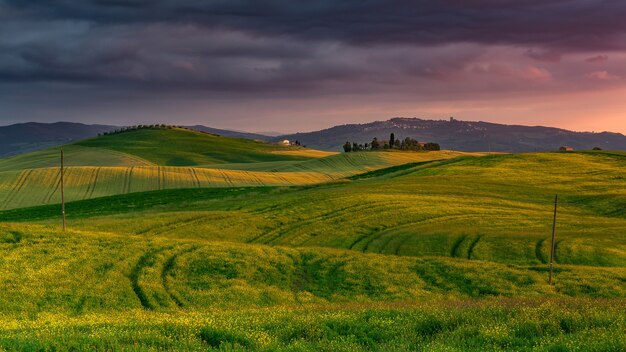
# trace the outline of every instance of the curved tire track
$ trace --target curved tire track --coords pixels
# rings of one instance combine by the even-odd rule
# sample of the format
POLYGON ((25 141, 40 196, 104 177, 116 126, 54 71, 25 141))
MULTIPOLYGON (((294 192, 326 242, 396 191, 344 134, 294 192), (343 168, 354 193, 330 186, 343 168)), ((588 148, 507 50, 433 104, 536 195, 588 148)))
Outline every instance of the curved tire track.
POLYGON ((165 250, 165 248, 161 248, 157 249, 152 249, 146 252, 140 257, 130 273, 129 277, 131 281, 131 285, 134 292, 141 304, 144 309, 155 310, 156 306, 152 303, 148 297, 147 293, 144 291, 139 282, 143 269, 152 266, 156 263, 156 255, 165 250))
POLYGON ((543 254, 542 249, 543 245, 546 240, 545 238, 537 241, 535 247, 535 255, 538 260, 543 264, 545 264, 548 262, 547 261, 543 254))
POLYGON ((201 247, 195 245, 191 247, 178 252, 172 256, 167 259, 164 263, 163 268, 161 272, 161 281, 164 289, 175 304, 179 307, 184 307, 185 303, 181 297, 171 288, 168 281, 168 277, 172 271, 176 266, 176 262, 178 258, 184 255, 191 253, 201 247))
POLYGON ((450 256, 456 258, 460 258, 461 256, 459 252, 461 244, 465 241, 467 237, 466 235, 461 235, 463 236, 458 237, 453 244, 450 252, 450 256))
POLYGON ((478 235, 471 243, 469 248, 468 250, 467 259, 472 259, 473 251, 474 253, 475 248, 482 237, 482 235, 478 235))

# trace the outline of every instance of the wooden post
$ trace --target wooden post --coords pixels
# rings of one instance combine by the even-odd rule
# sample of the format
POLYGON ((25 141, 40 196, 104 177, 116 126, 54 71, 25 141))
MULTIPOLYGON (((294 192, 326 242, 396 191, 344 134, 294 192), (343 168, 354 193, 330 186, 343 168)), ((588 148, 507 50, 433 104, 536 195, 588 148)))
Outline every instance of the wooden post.
POLYGON ((62 220, 62 224, 63 230, 65 233, 66 229, 65 208, 64 186, 64 152, 62 148, 61 150, 61 168, 60 172, 61 194, 61 200, 62 220))
POLYGON ((555 196, 554 207, 554 216, 553 221, 552 236, 551 241, 550 258, 549 279, 549 285, 552 285, 553 267, 553 263, 555 251, 555 237, 556 227, 557 215, 558 199, 558 195, 555 196))

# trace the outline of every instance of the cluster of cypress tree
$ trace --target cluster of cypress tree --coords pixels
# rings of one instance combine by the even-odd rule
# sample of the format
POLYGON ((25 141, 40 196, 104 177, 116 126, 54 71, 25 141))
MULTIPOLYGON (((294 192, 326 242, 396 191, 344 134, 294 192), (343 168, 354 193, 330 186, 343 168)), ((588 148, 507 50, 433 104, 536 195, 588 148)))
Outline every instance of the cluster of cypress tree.
POLYGON ((421 143, 414 139, 407 136, 404 140, 396 139, 394 133, 391 133, 388 141, 379 141, 378 138, 374 137, 371 143, 360 144, 355 142, 350 143, 348 140, 343 146, 344 152, 352 152, 370 150, 391 149, 423 151, 437 151, 441 149, 439 144, 430 142, 426 143, 421 143))

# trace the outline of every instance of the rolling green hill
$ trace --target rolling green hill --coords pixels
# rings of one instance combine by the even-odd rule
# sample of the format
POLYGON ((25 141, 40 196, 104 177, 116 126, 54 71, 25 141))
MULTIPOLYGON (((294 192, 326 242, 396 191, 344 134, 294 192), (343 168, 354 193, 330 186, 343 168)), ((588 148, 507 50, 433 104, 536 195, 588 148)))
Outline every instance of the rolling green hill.
POLYGON ((236 162, 241 163, 293 160, 304 160, 310 157, 305 155, 280 153, 286 150, 298 150, 294 147, 286 147, 264 142, 238 138, 231 138, 188 130, 176 128, 172 129, 142 129, 126 132, 80 141, 75 145, 108 149, 140 157, 157 165, 166 166, 194 166, 236 162))
MULTIPOLYGON (((417 162, 447 159, 465 154, 447 151, 428 153, 394 152, 338 154, 240 139, 222 137, 181 129, 142 129, 95 138, 64 146, 66 168, 66 200, 72 201, 112 195, 155 190, 196 187, 273 186, 306 185, 330 182, 352 175, 409 162, 417 162), (196 166, 163 166, 170 164, 192 164, 196 166), (179 162, 184 159, 190 162, 179 162)), ((6 209, 60 203, 59 147, 0 160, 0 209, 6 209)))
MULTIPOLYGON (((211 192, 208 196, 189 190, 180 190, 180 195, 154 209, 143 207, 144 197, 158 197, 158 193, 132 194, 119 198, 124 203, 133 205, 104 217, 93 217, 100 212, 89 212, 90 208, 117 201, 116 197, 79 203, 80 210, 72 222, 80 228, 96 231, 108 231, 112 224, 130 234, 156 235, 174 238, 197 238, 300 247, 320 246, 406 256, 430 255, 522 264, 541 264, 547 261, 552 212, 552 199, 557 192, 561 198, 559 221, 559 240, 556 249, 559 262, 579 265, 626 266, 626 192, 626 181, 621 174, 626 162, 623 154, 597 153, 553 154, 497 155, 478 157, 462 157, 418 164, 408 169, 390 169, 388 173, 378 170, 378 176, 324 186, 290 189, 274 192, 254 192, 226 198, 211 192), (189 199, 194 199, 193 206, 181 206, 189 199)), ((28 220, 29 210, 17 210, 17 215, 10 212, 0 213, 0 217, 28 220)), ((38 210, 37 220, 55 215, 55 206, 38 210)), ((71 204, 67 214, 72 217, 71 204)))
POLYGON ((192 139, 185 130, 163 130, 158 133, 184 133, 186 142, 159 143, 146 137, 116 142, 124 133, 79 143, 66 150, 89 163, 85 151, 115 150, 106 163, 131 163, 124 165, 74 165, 66 170, 68 232, 59 230, 58 167, 21 168, 29 162, 47 165, 34 159, 11 159, 0 174, 0 254, 0 349, 75 349, 284 350, 569 350, 571 346, 618 351, 624 348, 626 281, 626 154, 609 152, 550 153, 485 155, 450 152, 370 152, 329 155, 298 149, 260 149, 218 158, 194 153, 192 139), (557 232, 555 286, 546 284, 554 194, 560 197, 557 232), (194 166, 166 166, 179 147, 194 166), (259 154, 286 159, 256 159, 259 154), (146 152, 161 145, 157 153, 146 152))

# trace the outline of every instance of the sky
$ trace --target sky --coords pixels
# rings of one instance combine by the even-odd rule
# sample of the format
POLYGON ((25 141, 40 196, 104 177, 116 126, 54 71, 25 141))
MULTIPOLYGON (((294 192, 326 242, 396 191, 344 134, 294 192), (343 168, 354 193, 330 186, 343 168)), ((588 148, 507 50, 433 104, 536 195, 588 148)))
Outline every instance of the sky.
POLYGON ((395 116, 440 119, 476 120, 516 124, 554 126, 580 131, 626 131, 626 0, 311 0, 307 1, 287 0, 0 0, 0 125, 31 121, 66 121, 123 125, 146 123, 197 124, 238 130, 291 132, 315 130, 341 124, 385 120, 395 116))

